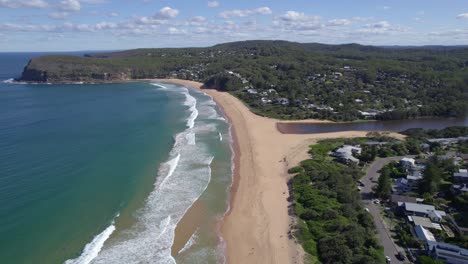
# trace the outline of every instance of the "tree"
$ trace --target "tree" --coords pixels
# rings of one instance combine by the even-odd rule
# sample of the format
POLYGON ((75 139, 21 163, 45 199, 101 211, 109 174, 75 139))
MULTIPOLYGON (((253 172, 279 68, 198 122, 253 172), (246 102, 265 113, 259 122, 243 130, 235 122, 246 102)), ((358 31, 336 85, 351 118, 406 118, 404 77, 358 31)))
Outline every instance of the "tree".
POLYGON ((438 191, 440 182, 441 182, 443 172, 441 168, 437 166, 437 159, 431 159, 427 165, 426 166, 423 177, 419 185, 419 191, 421 194, 428 193, 433 194, 438 191))
POLYGON ((391 179, 389 173, 386 171, 382 171, 381 174, 378 179, 378 184, 376 190, 376 192, 377 196, 383 199, 388 199, 391 193, 391 179))

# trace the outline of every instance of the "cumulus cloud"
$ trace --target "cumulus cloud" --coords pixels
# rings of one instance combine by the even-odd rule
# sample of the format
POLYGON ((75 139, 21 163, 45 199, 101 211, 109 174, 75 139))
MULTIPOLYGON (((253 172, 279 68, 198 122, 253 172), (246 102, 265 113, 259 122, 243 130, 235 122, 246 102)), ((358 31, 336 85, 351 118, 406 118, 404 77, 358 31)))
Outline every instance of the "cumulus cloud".
POLYGON ((220 17, 227 19, 238 17, 245 17, 255 15, 267 15, 272 13, 272 10, 268 7, 260 7, 255 9, 250 9, 238 10, 240 9, 228 10, 224 11, 219 14, 220 17))
POLYGON ((457 15, 457 17, 455 18, 460 19, 468 19, 468 13, 464 13, 457 15))
POLYGON ((68 18, 69 14, 68 12, 51 12, 53 13, 49 13, 48 17, 53 19, 57 19, 62 20, 68 18))
POLYGON ((309 16, 301 12, 293 11, 287 11, 285 14, 278 17, 273 21, 273 24, 282 28, 282 29, 303 31, 304 30, 315 30, 319 29, 324 26, 320 20, 320 16, 309 16))
POLYGON ((44 8, 48 7, 48 3, 42 0, 0 0, 0 7, 13 8, 44 8))
POLYGON ((174 27, 169 27, 167 31, 170 35, 183 35, 188 33, 185 30, 174 27))
POLYGON ((189 26, 197 26, 197 27, 206 25, 207 23, 207 21, 205 17, 201 16, 195 16, 188 20, 184 25, 189 26))
POLYGON ((358 30, 358 31, 362 33, 383 34, 387 34, 399 32, 404 32, 408 30, 399 26, 395 26, 391 24, 387 21, 379 21, 379 22, 367 24, 365 26, 358 30))
POLYGON ((352 22, 350 20, 346 19, 331 19, 333 20, 329 20, 326 25, 329 26, 343 26, 350 25, 352 22))
POLYGON ((74 12, 82 10, 81 9, 81 5, 79 1, 77 0, 63 0, 59 3, 58 7, 60 10, 65 11, 74 11, 74 12))
POLYGON ((221 4, 217 1, 208 1, 207 6, 211 8, 217 7, 221 4))
POLYGON ((171 8, 171 7, 166 6, 166 7, 161 8, 154 16, 155 19, 169 19, 174 18, 179 14, 179 10, 171 8))

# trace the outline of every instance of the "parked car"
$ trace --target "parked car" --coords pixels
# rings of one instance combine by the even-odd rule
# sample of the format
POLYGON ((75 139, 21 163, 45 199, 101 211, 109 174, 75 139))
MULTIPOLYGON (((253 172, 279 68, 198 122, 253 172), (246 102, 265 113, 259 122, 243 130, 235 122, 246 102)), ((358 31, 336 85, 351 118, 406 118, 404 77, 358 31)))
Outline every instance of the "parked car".
POLYGON ((380 204, 380 201, 378 199, 374 199, 376 200, 373 200, 374 204, 380 204))
POLYGON ((386 260, 387 264, 390 264, 391 262, 391 258, 388 256, 386 256, 386 260))
POLYGON ((404 261, 405 260, 405 256, 403 252, 401 252, 401 251, 397 253, 396 256, 400 261, 404 261))

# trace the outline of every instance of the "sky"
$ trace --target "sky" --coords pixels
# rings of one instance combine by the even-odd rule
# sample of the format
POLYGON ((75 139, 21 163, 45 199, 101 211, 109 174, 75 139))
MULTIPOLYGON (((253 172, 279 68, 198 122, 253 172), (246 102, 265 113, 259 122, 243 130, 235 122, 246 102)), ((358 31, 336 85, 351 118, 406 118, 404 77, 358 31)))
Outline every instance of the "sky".
POLYGON ((239 0, 233 1, 175 0, 171 1, 151 0, 0 0, 0 52, 19 51, 68 51, 91 50, 116 50, 136 48, 167 47, 203 47, 226 42, 256 39, 278 39, 301 42, 315 42, 331 44, 354 43, 369 45, 468 45, 468 0, 327 0, 323 1, 311 0, 239 0))

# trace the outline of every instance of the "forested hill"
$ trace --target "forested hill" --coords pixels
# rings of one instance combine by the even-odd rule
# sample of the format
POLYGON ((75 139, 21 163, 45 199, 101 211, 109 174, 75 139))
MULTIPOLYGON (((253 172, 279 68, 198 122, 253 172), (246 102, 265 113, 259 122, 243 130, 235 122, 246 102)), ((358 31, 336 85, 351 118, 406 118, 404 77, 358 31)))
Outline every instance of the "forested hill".
POLYGON ((256 112, 263 115, 288 119, 321 118, 344 121, 360 119, 396 119, 423 116, 462 116, 468 113, 468 47, 458 46, 392 47, 379 47, 354 44, 334 45, 280 41, 244 41, 221 44, 205 48, 139 49, 109 53, 97 53, 79 57, 59 55, 50 55, 32 59, 25 68, 21 78, 22 81, 43 82, 88 82, 111 81, 147 78, 179 78, 205 82, 208 86, 231 92, 246 102, 256 112))

